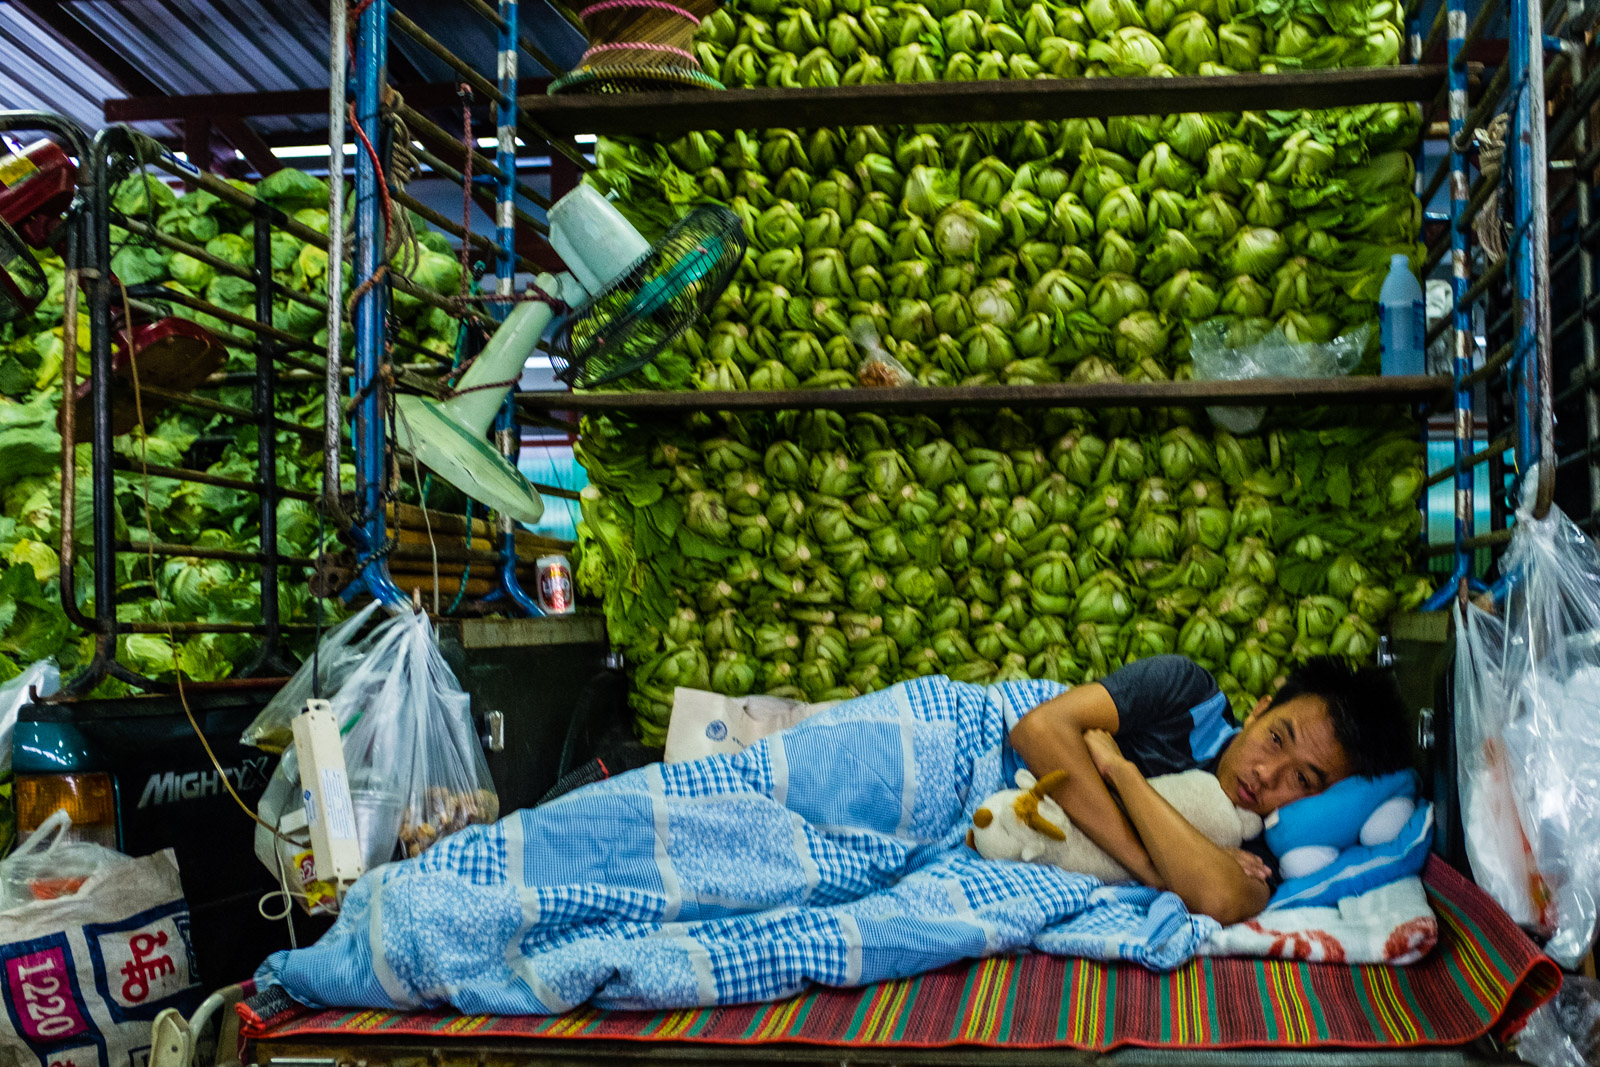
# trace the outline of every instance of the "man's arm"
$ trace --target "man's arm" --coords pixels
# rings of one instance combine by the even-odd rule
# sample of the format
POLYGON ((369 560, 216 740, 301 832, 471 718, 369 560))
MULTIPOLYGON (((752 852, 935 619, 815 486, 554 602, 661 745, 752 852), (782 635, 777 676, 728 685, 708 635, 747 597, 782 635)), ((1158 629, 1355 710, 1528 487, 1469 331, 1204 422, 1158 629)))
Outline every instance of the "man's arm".
POLYGON ((1097 771, 1084 740, 1086 730, 1116 731, 1119 725, 1118 712, 1109 692, 1099 683, 1076 687, 1031 710, 1010 733, 1011 744, 1028 768, 1038 779, 1058 769, 1067 772, 1067 780, 1051 794, 1078 828, 1143 884, 1165 889, 1166 882, 1136 832, 1097 771))
POLYGON ((1165 887, 1178 895, 1190 911, 1210 916, 1227 925, 1259 915, 1272 895, 1264 880, 1247 873, 1242 859, 1210 842, 1152 788, 1135 766, 1123 756, 1108 733, 1092 730, 1084 740, 1095 764, 1119 797, 1165 887))

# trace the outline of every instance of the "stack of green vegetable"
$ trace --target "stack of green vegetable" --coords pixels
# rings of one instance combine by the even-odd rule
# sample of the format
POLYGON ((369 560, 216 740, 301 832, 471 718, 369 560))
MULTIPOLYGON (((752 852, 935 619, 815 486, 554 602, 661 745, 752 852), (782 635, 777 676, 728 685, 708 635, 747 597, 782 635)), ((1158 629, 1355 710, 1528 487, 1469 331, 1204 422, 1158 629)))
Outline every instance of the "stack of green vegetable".
MULTIPOLYGON (((643 735, 659 740, 675 684, 835 698, 934 670, 973 681, 1024 676, 1081 681, 1142 655, 1181 650, 1216 671, 1237 706, 1269 691, 1282 670, 1315 652, 1368 660, 1387 614, 1424 597, 1426 581, 1406 577, 1423 474, 1413 427, 1330 425, 1239 439, 1178 411, 927 419, 816 414, 691 423, 679 438, 591 419, 581 451, 593 485, 585 498, 579 581, 604 596, 612 637, 630 653, 643 735)), ((752 240, 742 271, 708 318, 629 388, 845 388, 881 382, 885 352, 923 385, 1192 378, 1190 327, 1220 318, 1242 340, 1279 326, 1291 340, 1323 342, 1371 321, 1392 253, 1421 256, 1411 147, 1419 133, 1419 109, 1398 103, 1313 112, 1265 111, 952 126, 693 133, 670 143, 602 138, 595 179, 646 232, 659 232, 697 201, 728 204, 752 240)), ((1400 52, 1400 8, 1389 0, 923 0, 741 0, 702 23, 695 49, 704 67, 730 86, 802 86, 901 81, 1196 74, 1395 64, 1400 52)))
MULTIPOLYGON (((1389 104, 1326 111, 1121 117, 991 125, 692 133, 672 143, 602 139, 595 181, 618 192, 623 209, 648 232, 663 229, 689 204, 708 200, 728 204, 744 222, 753 247, 707 329, 696 330, 638 384, 719 389, 854 386, 864 354, 854 322, 872 325, 890 353, 925 384, 1187 377, 1187 325, 1220 315, 1283 328, 1292 340, 1324 341, 1375 316, 1376 295, 1394 251, 1419 256, 1420 211, 1408 149, 1418 135, 1420 113, 1413 105, 1389 104)), ((1399 47, 1398 7, 1389 0, 1260 0, 1252 6, 1227 0, 1100 0, 1004 4, 983 0, 878 5, 861 0, 785 3, 756 0, 724 8, 702 25, 696 44, 703 65, 731 85, 817 85, 895 80, 1195 74, 1395 63, 1399 47)))
MULTIPOLYGON (((56 656, 69 671, 92 653, 92 640, 70 625, 60 603, 59 520, 61 438, 54 427, 62 389, 63 264, 47 253, 40 258, 52 284, 50 294, 33 316, 0 325, 0 620, 0 680, 43 656, 56 656)), ((115 521, 119 537, 251 552, 259 550, 259 500, 251 492, 118 472, 115 521)), ((258 569, 199 557, 156 558, 126 552, 117 554, 118 615, 125 621, 260 621, 258 569)), ((151 176, 133 175, 114 189, 114 208, 243 268, 253 268, 253 228, 248 215, 203 190, 180 196, 151 176)), ((119 437, 114 446, 128 461, 187 467, 242 481, 256 481, 256 430, 225 417, 172 408, 147 433, 119 437)), ((127 285, 157 283, 254 320, 254 289, 250 283, 113 226, 113 272, 127 285)), ((255 638, 234 634, 200 634, 172 642, 162 634, 139 634, 119 638, 118 661, 150 677, 171 677, 176 668, 198 681, 225 677, 255 654, 255 638)), ((322 233, 327 231, 327 184, 298 171, 285 169, 254 186, 234 183, 322 233)), ((273 276, 279 284, 305 294, 322 294, 328 259, 323 251, 275 230, 272 236, 273 276)), ((410 298, 396 297, 402 337, 446 355, 454 350, 456 323, 410 298)), ((77 592, 82 609, 92 612, 89 445, 77 453, 77 592)), ((279 550, 294 555, 314 555, 322 535, 314 504, 285 498, 277 507, 279 550)), ((313 492, 320 488, 321 457, 299 434, 277 434, 279 485, 313 492)), ((320 377, 281 375, 277 401, 279 417, 304 426, 320 426, 323 408, 320 377)), ((425 246, 411 275, 440 293, 455 293, 460 267, 438 235, 423 235, 425 246)), ((274 325, 300 338, 325 343, 325 315, 300 303, 281 300, 274 305, 274 325)), ((314 612, 302 571, 285 567, 279 587, 284 621, 308 621, 314 612)), ((252 341, 250 331, 174 304, 170 313, 198 321, 231 345, 252 341)), ((253 408, 252 384, 245 378, 201 391, 203 395, 237 407, 253 408)), ((78 380, 88 374, 89 317, 79 310, 78 380)), ((253 371, 254 352, 230 346, 225 371, 253 371)), ((108 680, 99 692, 119 693, 122 683, 108 680)))
POLYGON ((1114 413, 1096 422, 1080 411, 948 419, 819 412, 699 418, 679 433, 592 418, 578 447, 593 484, 583 494, 578 581, 603 597, 610 631, 634 667, 634 699, 645 739, 662 740, 675 685, 823 700, 850 696, 931 672, 978 683, 1033 676, 1077 684, 1146 655, 1180 651, 1210 668, 1239 709, 1270 692, 1283 670, 1311 655, 1333 653, 1358 663, 1372 658, 1379 626, 1394 609, 1415 607, 1430 591, 1427 579, 1407 575, 1408 550, 1420 530, 1421 448, 1412 432, 1377 423, 1274 430, 1251 438, 1210 432, 1183 411, 1114 413))
POLYGON ((725 201, 741 217, 752 244, 743 269, 702 329, 692 331, 640 384, 715 389, 855 386, 865 355, 861 326, 870 325, 888 352, 925 385, 1188 378, 1188 326, 1220 316, 1265 328, 1277 323, 1293 341, 1326 341, 1375 317, 1376 299, 1393 252, 1420 256, 1413 164, 1403 147, 1417 132, 1415 109, 1395 104, 1332 113, 1079 120, 988 128, 770 130, 757 135, 693 134, 666 147, 605 142, 600 149, 601 181, 625 193, 624 207, 646 228, 660 228, 684 202, 725 201))

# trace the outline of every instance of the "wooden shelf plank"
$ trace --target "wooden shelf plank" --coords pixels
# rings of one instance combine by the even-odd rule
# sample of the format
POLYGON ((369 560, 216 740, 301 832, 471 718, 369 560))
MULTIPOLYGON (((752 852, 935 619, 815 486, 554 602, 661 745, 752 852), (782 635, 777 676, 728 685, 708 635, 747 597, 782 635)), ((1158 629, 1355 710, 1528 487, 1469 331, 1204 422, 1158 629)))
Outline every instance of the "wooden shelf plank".
POLYGON ((1209 77, 1057 79, 969 82, 933 82, 791 89, 749 89, 714 92, 656 92, 609 95, 523 96, 518 103, 528 118, 556 134, 680 134, 688 131, 850 125, 1050 120, 1095 116, 1241 111, 1264 108, 1291 110, 1329 108, 1387 102, 1432 100, 1444 83, 1444 66, 1409 66, 1271 74, 1250 73, 1209 77))
POLYGON ((1388 377, 1344 377, 1321 379, 1266 378, 1241 381, 1195 381, 1128 383, 1057 383, 1027 386, 914 387, 887 389, 655 392, 524 392, 516 394, 519 402, 532 410, 550 411, 652 413, 660 412, 810 409, 855 410, 928 410, 1014 407, 1190 407, 1220 404, 1303 406, 1436 402, 1447 395, 1452 385, 1449 375, 1388 377))

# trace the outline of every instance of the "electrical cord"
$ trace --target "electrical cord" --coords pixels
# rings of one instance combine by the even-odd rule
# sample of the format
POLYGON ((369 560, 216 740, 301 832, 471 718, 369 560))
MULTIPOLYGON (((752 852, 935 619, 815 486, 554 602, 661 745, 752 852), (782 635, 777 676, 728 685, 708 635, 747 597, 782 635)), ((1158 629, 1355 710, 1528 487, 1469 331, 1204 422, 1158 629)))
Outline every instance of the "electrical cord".
MULTIPOLYGON (((150 476, 148 472, 147 440, 142 403, 142 390, 138 373, 137 348, 132 322, 132 313, 126 285, 118 278, 118 286, 122 293, 130 372, 139 436, 142 469, 141 492, 146 529, 146 554, 153 581, 155 568, 153 511, 150 502, 150 476)), ((189 724, 228 794, 250 819, 273 835, 277 840, 298 849, 299 844, 268 823, 244 801, 223 768, 188 701, 184 683, 184 673, 179 659, 176 632, 169 612, 163 612, 166 617, 178 697, 189 724)), ((287 919, 294 898, 311 901, 308 895, 290 889, 283 877, 282 858, 278 855, 280 890, 264 895, 258 903, 258 912, 266 918, 265 902, 272 897, 281 896, 285 899, 285 913, 272 919, 287 919)), ((291 943, 294 937, 291 921, 290 928, 291 943)))

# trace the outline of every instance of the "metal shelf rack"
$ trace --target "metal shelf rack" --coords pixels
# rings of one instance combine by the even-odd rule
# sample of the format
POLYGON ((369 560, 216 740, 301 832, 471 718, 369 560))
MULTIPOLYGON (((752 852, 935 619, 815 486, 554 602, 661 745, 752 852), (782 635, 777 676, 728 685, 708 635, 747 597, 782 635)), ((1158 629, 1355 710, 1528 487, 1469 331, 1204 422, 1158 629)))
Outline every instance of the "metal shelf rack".
MULTIPOLYGON (((1455 382, 1454 463, 1429 481, 1454 483, 1454 542, 1429 554, 1452 556, 1452 571, 1429 607, 1442 609, 1452 596, 1484 587, 1471 566, 1477 549, 1503 546, 1510 538, 1509 522, 1519 507, 1542 519, 1553 501, 1559 462, 1555 441, 1552 345, 1546 90, 1568 66, 1582 82, 1583 54, 1546 32, 1563 17, 1558 10, 1547 20, 1539 0, 1486 0, 1470 21, 1465 0, 1446 0, 1423 49, 1430 51, 1442 36, 1446 55, 1448 132, 1446 157, 1424 185, 1426 198, 1447 183, 1450 206, 1447 230, 1428 251, 1428 269, 1444 264, 1453 290, 1451 315, 1431 328, 1428 341, 1447 338, 1455 382), (1468 62, 1497 15, 1504 13, 1509 27, 1506 54, 1474 99, 1468 62), (1489 465, 1490 530, 1475 530, 1474 477, 1479 465, 1489 465), (1473 435, 1480 416, 1487 419, 1490 443, 1480 450, 1473 435), (1495 128, 1496 116, 1504 116, 1504 135, 1495 128)), ((1415 21, 1420 4, 1411 4, 1407 14, 1415 21)), ((1493 590, 1504 592, 1503 575, 1493 590)))
MULTIPOLYGON (((832 125, 845 112, 857 123, 917 123, 1019 120, 1260 108, 1263 99, 1283 108, 1318 108, 1393 101, 1449 102, 1455 131, 1465 126, 1467 99, 1464 0, 1456 0, 1451 16, 1441 11, 1435 30, 1450 32, 1449 64, 1211 77, 890 84, 831 88, 733 90, 709 94, 659 93, 579 97, 524 97, 521 106, 551 132, 674 135, 691 130, 832 125)), ((1192 406, 1230 400, 1300 405, 1443 401, 1456 414, 1457 531, 1451 546, 1453 573, 1436 598, 1437 607, 1464 590, 1472 553, 1481 545, 1472 526, 1471 468, 1498 455, 1473 452, 1473 390, 1487 374, 1512 364, 1508 355, 1474 378, 1470 310, 1503 271, 1474 285, 1469 275, 1456 283, 1455 298, 1465 311, 1449 324, 1459 356, 1450 376, 1403 379, 1361 378, 1318 381, 1193 382, 925 389, 756 392, 519 394, 518 401, 530 413, 613 411, 640 414, 695 410, 769 410, 785 408, 897 409, 1062 405, 1101 407, 1133 404, 1192 406)), ((1547 481, 1549 416, 1548 332, 1539 334, 1533 314, 1511 350, 1517 354, 1512 382, 1518 470, 1538 469, 1547 481)), ((1528 144, 1509 154, 1522 232, 1528 232, 1535 192, 1528 177, 1543 148, 1528 144)), ((1511 274, 1527 300, 1548 308, 1548 285, 1526 255, 1513 257, 1511 274)), ((1454 205, 1452 236, 1464 241, 1471 214, 1485 200, 1482 194, 1469 205, 1466 195, 1454 205)), ((1523 112, 1537 114, 1542 104, 1530 98, 1529 79, 1521 78, 1513 89, 1523 112)), ((1448 172, 1465 174, 1464 153, 1455 153, 1429 185, 1434 189, 1448 172)), ((1528 19, 1530 0, 1513 0, 1512 19, 1528 19)), ((1432 48, 1417 33, 1413 37, 1413 60, 1432 48)), ((1407 18, 1417 19, 1423 0, 1412 0, 1407 18)), ((1474 28, 1480 37, 1489 20, 1480 17, 1474 28)), ((1508 535, 1493 530, 1488 543, 1498 543, 1508 535)))
POLYGON ((1593 249, 1600 240, 1600 224, 1596 221, 1594 176, 1600 165, 1600 151, 1592 138, 1600 89, 1600 69, 1588 44, 1598 10, 1560 5, 1545 19, 1546 49, 1550 55, 1552 111, 1547 142, 1551 156, 1550 231, 1551 322, 1554 404, 1559 424, 1572 429, 1559 435, 1555 500, 1591 534, 1600 526, 1600 365, 1595 337, 1600 311, 1593 249))
MULTIPOLYGON (((562 72, 537 45, 524 39, 519 29, 517 0, 467 1, 463 6, 492 25, 498 34, 497 79, 492 82, 383 0, 368 0, 347 10, 339 1, 331 9, 330 85, 349 85, 356 136, 353 318, 356 357, 348 391, 353 403, 353 447, 358 484, 350 531, 359 553, 354 579, 344 596, 370 595, 394 608, 408 600, 394 581, 388 562, 400 546, 390 535, 392 442, 385 421, 392 373, 387 317, 391 289, 402 281, 386 269, 382 211, 387 200, 418 213, 439 228, 493 257, 495 298, 478 309, 451 309, 491 326, 510 310, 516 272, 560 265, 542 238, 548 230, 540 216, 552 201, 516 178, 517 136, 548 144, 581 170, 592 166, 570 141, 552 137, 518 112, 519 50, 556 75, 562 72), (460 76, 464 90, 481 95, 496 106, 496 149, 492 161, 392 95, 387 88, 387 57, 392 35, 408 36, 460 76), (415 138, 431 147, 412 150, 437 175, 461 184, 471 198, 483 200, 475 175, 488 175, 495 185, 491 211, 497 227, 491 242, 419 204, 393 185, 384 158, 392 147, 391 117, 400 119, 415 138), (460 150, 464 167, 458 171, 435 153, 460 150)), ((469 561, 491 562, 496 570, 495 588, 480 603, 530 617, 544 613, 519 583, 518 533, 509 517, 499 516, 495 553, 466 552, 469 561)), ((514 404, 508 397, 495 423, 495 440, 502 453, 515 465, 521 445, 514 404)), ((331 171, 342 176, 345 118, 342 105, 330 106, 331 171)), ((544 495, 573 498, 575 493, 549 486, 535 486, 544 495)), ((569 548, 564 542, 539 541, 545 550, 569 548)), ((330 410, 336 403, 334 387, 330 387, 330 410)))
MULTIPOLYGON (((1451 376, 1405 380, 1363 379, 1324 382, 1168 383, 762 393, 522 393, 516 404, 535 419, 587 411, 650 412, 817 407, 884 409, 1019 406, 1195 405, 1232 399, 1287 405, 1308 405, 1435 401, 1443 396, 1454 414, 1456 523, 1451 570, 1434 607, 1469 588, 1473 550, 1505 540, 1503 507, 1484 536, 1474 529, 1471 480, 1479 463, 1501 470, 1504 451, 1513 450, 1516 471, 1538 473, 1525 479, 1535 515, 1548 508, 1554 471, 1552 436, 1548 265, 1541 254, 1546 239, 1543 127, 1527 119, 1543 112, 1543 79, 1526 75, 1546 49, 1538 0, 1508 0, 1503 8, 1488 3, 1468 28, 1465 0, 1447 0, 1424 43, 1419 21, 1424 0, 1412 0, 1408 7, 1414 61, 1444 45, 1445 64, 1203 78, 1066 80, 896 84, 827 88, 520 98, 503 78, 498 87, 503 146, 512 128, 544 139, 559 150, 574 133, 668 136, 692 130, 833 125, 844 111, 857 123, 991 121, 1248 109, 1268 100, 1283 108, 1317 108, 1405 100, 1448 106, 1453 151, 1424 187, 1430 193, 1449 179, 1453 205, 1448 236, 1431 251, 1430 268, 1449 255, 1456 312, 1435 334, 1448 332, 1455 357, 1451 376), (1492 177, 1470 184, 1470 133, 1505 103, 1516 115, 1500 177, 1517 237, 1504 264, 1472 271, 1470 225, 1497 184, 1492 177), (1507 57, 1471 108, 1466 58, 1499 10, 1507 10, 1514 28, 1507 57), (1493 338, 1507 335, 1487 360, 1475 360, 1472 308, 1486 304, 1493 338), (1496 448, 1474 451, 1474 401, 1478 392, 1487 392, 1496 448)), ((390 26, 388 0, 373 0, 361 13, 357 100, 363 123, 376 122, 382 82, 380 48, 390 26)), ((358 383, 371 380, 379 295, 374 289, 358 306, 358 383)), ((373 179, 358 160, 359 235, 376 225, 373 179)), ((370 449, 374 408, 358 414, 358 456, 370 449)), ((500 28, 513 26, 514 4, 500 5, 500 28)), ((383 588, 377 562, 368 571, 372 588, 383 588)), ((376 258, 358 263, 358 277, 376 268, 376 258)), ((495 172, 503 187, 511 184, 508 173, 495 172)), ((381 526, 369 543, 381 544, 381 526)))
POLYGON ((65 257, 63 396, 76 395, 79 301, 88 305, 91 425, 81 438, 74 403, 62 404, 60 576, 62 606, 69 620, 95 637, 93 658, 62 689, 67 697, 87 694, 108 677, 151 692, 169 688, 117 662, 117 638, 134 634, 189 635, 208 633, 248 634, 261 638, 253 660, 242 672, 245 677, 286 674, 284 634, 314 629, 310 624, 285 623, 280 616, 280 568, 310 567, 312 560, 280 552, 277 537, 277 503, 285 498, 312 500, 314 495, 278 485, 276 434, 286 430, 320 441, 320 433, 276 417, 273 402, 280 363, 294 374, 322 367, 298 352, 316 352, 312 345, 271 326, 274 298, 310 300, 271 283, 271 238, 274 229, 296 228, 282 213, 248 195, 177 160, 155 142, 124 127, 110 127, 91 138, 66 120, 26 113, 0 113, 0 129, 45 131, 62 139, 79 161, 78 191, 72 207, 65 257), (249 331, 255 359, 253 372, 214 375, 201 389, 246 382, 252 386, 251 408, 235 406, 202 395, 171 393, 150 385, 141 389, 144 397, 206 414, 224 416, 258 431, 254 480, 225 477, 183 467, 140 463, 115 454, 112 430, 112 312, 123 305, 123 292, 111 272, 110 228, 126 228, 134 238, 190 254, 219 271, 255 282, 255 319, 168 290, 146 293, 133 286, 132 309, 161 312, 163 305, 180 304, 249 331), (257 496, 261 546, 258 552, 155 542, 148 530, 141 540, 119 538, 116 527, 115 474, 121 471, 223 488, 257 496), (220 560, 256 568, 260 585, 260 623, 203 621, 125 621, 119 618, 116 557, 122 553, 161 559, 184 557, 220 560), (254 269, 240 268, 112 209, 109 197, 113 181, 148 163, 208 189, 250 214, 255 226, 254 269), (92 504, 92 610, 79 607, 76 565, 81 546, 76 543, 76 444, 89 443, 92 504))

